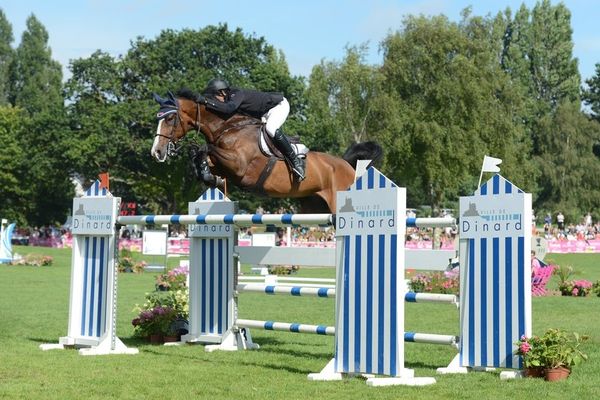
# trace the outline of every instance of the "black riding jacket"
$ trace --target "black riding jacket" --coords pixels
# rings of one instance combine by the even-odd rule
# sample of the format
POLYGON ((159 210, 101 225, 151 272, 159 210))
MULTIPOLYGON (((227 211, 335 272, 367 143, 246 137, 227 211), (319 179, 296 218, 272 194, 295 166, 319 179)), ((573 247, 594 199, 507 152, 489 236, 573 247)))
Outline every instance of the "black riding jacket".
POLYGON ((269 92, 261 92, 253 90, 231 88, 229 97, 224 103, 213 98, 207 98, 206 107, 211 110, 224 114, 229 115, 239 112, 250 116, 259 119, 272 108, 281 102, 284 97, 281 93, 269 92))

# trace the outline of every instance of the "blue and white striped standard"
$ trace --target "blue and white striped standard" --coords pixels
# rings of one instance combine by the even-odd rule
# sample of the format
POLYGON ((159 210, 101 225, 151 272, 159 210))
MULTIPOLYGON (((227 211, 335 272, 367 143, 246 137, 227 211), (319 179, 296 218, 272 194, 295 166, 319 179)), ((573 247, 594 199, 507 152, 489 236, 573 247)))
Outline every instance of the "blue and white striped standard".
POLYGON ((84 195, 87 197, 104 197, 108 196, 112 197, 111 193, 104 187, 102 186, 101 181, 97 180, 86 190, 84 195))
POLYGON ((522 368, 521 358, 514 356, 515 342, 523 335, 531 336, 531 275, 530 260, 531 238, 531 195, 527 194, 498 174, 481 186, 474 196, 461 198, 460 257, 465 268, 461 273, 461 341, 460 358, 461 366, 485 367, 522 368))
MULTIPOLYGON (((189 317, 190 332, 182 340, 191 342, 220 343, 225 335, 232 327, 234 315, 233 290, 233 245, 235 233, 231 226, 224 226, 221 221, 221 225, 215 225, 207 229, 200 229, 198 225, 189 225, 190 249, 190 286, 189 317)), ((190 213, 234 213, 235 205, 217 189, 211 189, 206 192, 195 202, 189 203, 188 208, 190 213)))
POLYGON ((115 235, 114 222, 117 216, 120 200, 116 198, 96 181, 81 197, 73 199, 73 250, 69 310, 68 336, 60 338, 59 342, 64 345, 77 345, 98 347, 103 340, 110 340, 114 333, 113 321, 114 313, 113 304, 115 281, 114 239, 115 235))
POLYGON ((399 377, 404 369, 404 294, 403 290, 404 268, 404 252, 397 250, 404 247, 405 217, 405 189, 399 188, 374 168, 370 168, 350 189, 351 195, 347 192, 338 192, 337 209, 338 226, 336 233, 338 244, 336 249, 338 262, 337 272, 335 358, 335 372, 348 373, 366 373, 399 377), (378 210, 376 214, 369 211, 378 210))
POLYGON ((200 252, 193 254, 192 264, 200 267, 200 272, 189 279, 194 281, 194 287, 199 288, 198 299, 193 308, 194 312, 193 319, 199 321, 201 334, 222 336, 230 327, 230 311, 228 305, 228 301, 230 294, 228 282, 232 272, 229 261, 232 256, 229 244, 229 239, 217 238, 203 239, 200 243, 200 252))
POLYGON ((87 236, 82 238, 77 238, 83 245, 83 268, 82 272, 81 305, 80 327, 79 334, 82 337, 89 337, 100 338, 106 331, 106 319, 108 272, 109 246, 108 244, 109 238, 105 237, 93 237, 87 236))

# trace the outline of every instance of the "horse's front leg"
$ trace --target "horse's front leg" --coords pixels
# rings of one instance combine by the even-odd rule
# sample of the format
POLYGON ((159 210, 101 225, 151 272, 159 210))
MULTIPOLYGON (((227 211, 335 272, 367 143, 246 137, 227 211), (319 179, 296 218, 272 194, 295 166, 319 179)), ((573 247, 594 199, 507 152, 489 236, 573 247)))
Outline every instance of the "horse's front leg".
POLYGON ((223 181, 221 177, 216 176, 211 173, 208 159, 207 150, 204 148, 194 146, 190 148, 190 158, 192 162, 192 166, 195 174, 198 179, 205 184, 210 187, 218 187, 223 185, 223 181))

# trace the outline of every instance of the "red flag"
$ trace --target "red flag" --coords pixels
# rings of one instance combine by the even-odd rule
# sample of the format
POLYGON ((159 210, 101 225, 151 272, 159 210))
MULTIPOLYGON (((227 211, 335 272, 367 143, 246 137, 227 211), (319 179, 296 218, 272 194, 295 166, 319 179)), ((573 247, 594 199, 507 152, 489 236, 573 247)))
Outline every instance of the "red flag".
POLYGON ((107 172, 105 173, 103 173, 99 174, 99 177, 102 189, 103 188, 107 188, 105 189, 109 190, 109 173, 107 172))

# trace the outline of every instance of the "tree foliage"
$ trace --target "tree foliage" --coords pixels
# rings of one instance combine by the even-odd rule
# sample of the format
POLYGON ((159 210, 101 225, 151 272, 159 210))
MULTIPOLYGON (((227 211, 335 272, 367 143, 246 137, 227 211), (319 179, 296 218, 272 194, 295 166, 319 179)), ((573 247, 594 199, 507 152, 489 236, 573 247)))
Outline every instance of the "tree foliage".
POLYGON ((493 39, 497 37, 492 19, 466 17, 462 24, 451 23, 445 16, 431 17, 407 17, 403 30, 389 35, 383 43, 384 55, 383 74, 389 102, 394 105, 388 108, 384 121, 393 120, 394 124, 382 127, 388 151, 386 167, 397 182, 408 187, 410 196, 436 209, 466 190, 474 190, 484 154, 496 155, 508 161, 506 173, 518 184, 523 182, 528 168, 523 152, 528 150, 528 143, 517 117, 521 104, 519 93, 505 74, 501 72, 493 39))
POLYGON ((12 221, 16 221, 20 224, 26 223, 24 208, 24 191, 22 181, 26 171, 24 171, 24 162, 25 158, 24 153, 19 143, 19 136, 24 133, 21 123, 23 110, 9 106, 0 106, 0 143, 2 143, 2 150, 0 153, 0 198, 2 199, 1 214, 2 218, 6 218, 12 221))
MULTIPOLYGON (((595 75, 586 81, 587 87, 584 91, 583 96, 586 104, 591 108, 592 114, 592 118, 600 123, 600 63, 595 64, 595 75)), ((596 154, 600 157, 600 151, 596 154)))
POLYGON ((369 140, 370 136, 369 128, 373 114, 374 100, 378 91, 378 81, 381 75, 378 69, 366 63, 365 59, 368 48, 365 44, 359 47, 350 47, 346 49, 346 55, 341 62, 331 61, 327 62, 323 61, 313 68, 310 78, 309 85, 306 95, 307 107, 307 120, 302 137, 311 147, 338 154, 342 153, 353 142, 360 142, 369 140))
POLYGON ((11 105, 23 110, 19 115, 17 135, 18 144, 24 154, 20 168, 18 187, 13 187, 22 199, 20 219, 36 225, 43 224, 49 221, 65 221, 70 201, 73 193, 67 173, 57 175, 56 171, 63 171, 65 166, 63 139, 66 134, 64 119, 64 99, 62 93, 62 74, 60 64, 51 58, 51 51, 48 45, 48 34, 45 28, 33 14, 27 18, 25 30, 8 68, 9 83, 8 100, 11 105))
POLYGON ((11 46, 13 39, 12 27, 1 8, 0 8, 0 106, 4 106, 8 103, 9 77, 9 67, 13 59, 14 51, 11 46))

